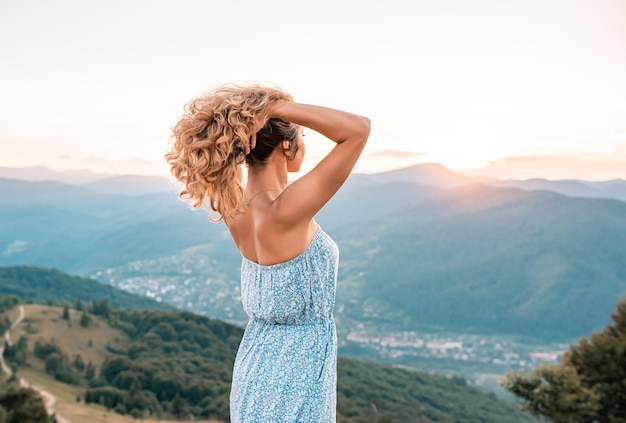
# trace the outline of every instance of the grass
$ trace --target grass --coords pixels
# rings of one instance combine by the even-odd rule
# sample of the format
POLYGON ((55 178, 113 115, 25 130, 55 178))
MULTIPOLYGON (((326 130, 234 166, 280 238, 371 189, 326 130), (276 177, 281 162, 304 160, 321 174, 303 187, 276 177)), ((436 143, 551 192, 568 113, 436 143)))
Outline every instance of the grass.
POLYGON ((57 346, 72 359, 79 353, 85 363, 92 362, 96 368, 100 367, 107 353, 106 346, 122 346, 130 340, 127 335, 118 330, 110 328, 106 322, 95 316, 91 316, 91 324, 86 329, 79 324, 81 313, 75 310, 69 309, 70 321, 62 319, 63 308, 54 306, 36 305, 24 305, 25 317, 21 324, 11 332, 11 339, 15 342, 22 336, 27 336, 29 350, 28 361, 30 365, 43 372, 45 363, 34 356, 33 352, 35 341, 46 342, 54 341, 57 346))
POLYGON ((3 315, 6 315, 9 319, 12 323, 13 322, 17 319, 19 315, 19 311, 18 307, 15 307, 10 310, 4 312, 3 315))
MULTIPOLYGON (((45 363, 34 356, 33 349, 36 341, 48 342, 53 340, 71 359, 79 353, 86 364, 90 360, 98 370, 107 353, 106 345, 123 346, 129 339, 123 332, 112 328, 102 319, 92 316, 91 326, 85 329, 79 325, 81 313, 70 309, 70 321, 62 319, 63 308, 59 307, 39 305, 25 305, 25 317, 21 324, 11 332, 11 338, 15 343, 22 335, 28 337, 28 365, 19 368, 17 374, 32 386, 41 388, 53 394, 58 399, 55 407, 59 415, 73 423, 135 423, 139 421, 145 423, 175 423, 171 420, 136 419, 113 412, 98 404, 86 404, 82 401, 85 386, 74 386, 62 383, 45 373, 45 363)), ((202 420, 197 423, 219 423, 219 420, 202 420)), ((12 311, 10 317, 14 320, 19 313, 12 311)))

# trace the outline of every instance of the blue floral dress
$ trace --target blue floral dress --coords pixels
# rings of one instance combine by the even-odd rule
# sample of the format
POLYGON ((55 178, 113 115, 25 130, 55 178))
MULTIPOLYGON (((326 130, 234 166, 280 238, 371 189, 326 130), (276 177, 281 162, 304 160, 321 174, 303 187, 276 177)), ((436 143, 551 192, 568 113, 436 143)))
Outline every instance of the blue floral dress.
POLYGON ((339 253, 336 244, 318 225, 315 236, 305 251, 290 261, 264 267, 243 257, 241 273, 241 286, 243 306, 250 318, 235 360, 230 398, 231 423, 335 422, 336 404, 336 357, 337 341, 333 314, 339 253))

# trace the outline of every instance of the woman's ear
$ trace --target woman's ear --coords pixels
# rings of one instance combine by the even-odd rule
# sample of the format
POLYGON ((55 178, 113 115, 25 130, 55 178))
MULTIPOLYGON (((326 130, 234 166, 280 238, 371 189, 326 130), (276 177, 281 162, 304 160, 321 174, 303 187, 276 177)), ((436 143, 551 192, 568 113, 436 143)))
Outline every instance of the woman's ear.
POLYGON ((283 150, 284 150, 288 151, 290 148, 290 141, 286 140, 283 140, 282 142, 282 146, 283 150))

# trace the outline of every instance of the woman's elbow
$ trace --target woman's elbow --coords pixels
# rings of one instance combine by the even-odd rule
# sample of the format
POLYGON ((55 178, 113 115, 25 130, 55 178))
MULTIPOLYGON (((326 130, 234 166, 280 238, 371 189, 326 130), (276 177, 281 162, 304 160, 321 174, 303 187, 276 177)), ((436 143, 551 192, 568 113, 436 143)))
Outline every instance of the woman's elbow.
POLYGON ((371 122, 369 118, 360 115, 358 132, 359 134, 359 138, 363 140, 362 141, 364 144, 366 142, 369 136, 371 128, 371 122))

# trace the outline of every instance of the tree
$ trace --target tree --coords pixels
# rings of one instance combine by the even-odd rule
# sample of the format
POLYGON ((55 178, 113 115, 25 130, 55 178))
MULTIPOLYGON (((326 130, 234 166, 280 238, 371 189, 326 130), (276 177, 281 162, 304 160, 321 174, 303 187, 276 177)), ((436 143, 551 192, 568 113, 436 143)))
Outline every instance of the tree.
POLYGON ((77 299, 74 308, 78 311, 84 311, 85 307, 81 300, 79 299, 77 299))
POLYGON ((75 357, 73 362, 72 363, 72 364, 77 370, 82 372, 85 368, 85 364, 80 354, 77 354, 75 357))
POLYGON ((53 340, 43 345, 38 339, 35 343, 34 350, 35 356, 41 359, 45 359, 49 356, 53 354, 62 354, 62 352, 53 340))
POLYGON ((170 412, 173 417, 177 419, 182 419, 187 417, 187 408, 186 403, 177 392, 170 405, 170 412))
POLYGON ((506 389, 525 400, 523 408, 537 415, 542 415, 557 423, 584 422, 626 422, 626 339, 626 297, 618 303, 616 312, 612 314, 613 324, 605 326, 600 332, 591 333, 590 339, 581 339, 577 345, 572 345, 560 363, 551 366, 545 365, 533 370, 527 375, 520 373, 507 375, 503 385, 506 389))
POLYGON ((61 353, 59 354, 52 354, 46 359, 45 368, 46 373, 53 375, 56 380, 66 383, 76 385, 80 381, 77 372, 72 367, 69 359, 67 355, 61 353))
POLYGON ((16 352, 15 350, 15 355, 14 360, 19 364, 26 364, 27 360, 28 344, 28 339, 22 335, 15 346, 16 352))
POLYGON ((18 383, 14 383, 0 387, 0 414, 6 423, 48 423, 49 419, 42 399, 33 389, 20 387, 18 383))
POLYGON ((3 312, 11 309, 20 302, 19 298, 16 296, 0 296, 0 313, 4 313, 3 312))
POLYGON ((7 342, 5 342, 4 353, 4 357, 9 360, 17 364, 26 364, 27 358, 27 337, 21 336, 17 344, 11 345, 7 342))
POLYGON ((106 318, 110 317, 110 310, 107 303, 106 299, 103 299, 100 301, 93 300, 91 310, 92 314, 106 318))
POLYGON ((69 308, 66 304, 63 309, 63 311, 62 318, 69 321, 70 319, 69 308))
POLYGON ((11 327, 11 322, 8 317, 7 315, 0 317, 0 333, 3 333, 11 327))
POLYGON ((81 326, 86 328, 89 327, 89 326, 91 322, 91 318, 87 312, 85 311, 84 310, 81 316, 80 323, 81 326))
POLYGON ((85 374, 84 376, 86 380, 92 380, 95 374, 95 367, 91 361, 89 361, 86 366, 85 370, 85 374))

